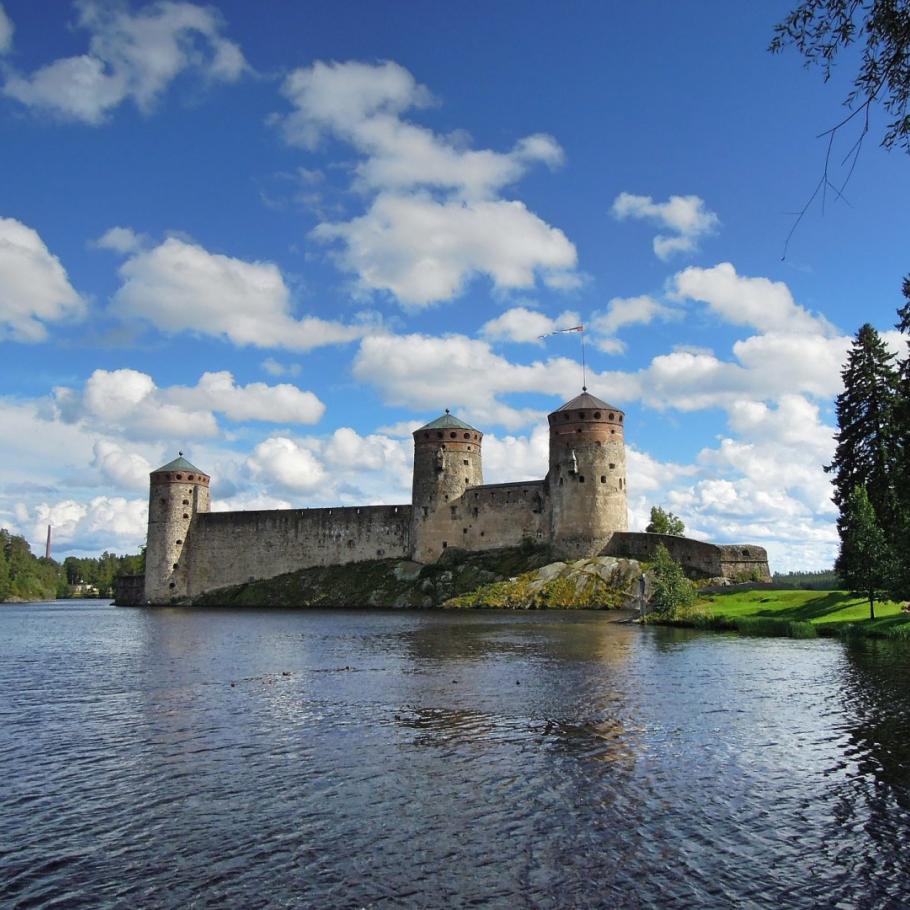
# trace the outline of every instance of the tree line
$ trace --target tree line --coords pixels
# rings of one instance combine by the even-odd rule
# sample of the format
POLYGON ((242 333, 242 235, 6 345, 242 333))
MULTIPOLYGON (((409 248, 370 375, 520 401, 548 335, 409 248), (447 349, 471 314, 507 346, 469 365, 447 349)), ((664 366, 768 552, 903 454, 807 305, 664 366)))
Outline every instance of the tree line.
POLYGON ((54 560, 35 556, 25 538, 0 528, 0 602, 13 600, 18 601, 46 600, 77 595, 86 589, 96 589, 99 597, 113 597, 113 580, 120 574, 141 574, 144 570, 144 553, 133 555, 119 555, 106 551, 98 557, 67 557, 62 564, 54 560))
MULTIPOLYGON (((901 601, 910 597, 910 348, 901 358, 890 351, 879 334, 870 324, 863 325, 858 331, 841 374, 844 388, 836 400, 837 446, 832 463, 825 468, 832 476, 834 499, 839 511, 837 526, 841 545, 834 568, 848 588, 867 597, 873 620, 875 601, 887 596, 901 601)), ((903 305, 897 310, 897 327, 910 344, 910 275, 902 281, 903 305)))

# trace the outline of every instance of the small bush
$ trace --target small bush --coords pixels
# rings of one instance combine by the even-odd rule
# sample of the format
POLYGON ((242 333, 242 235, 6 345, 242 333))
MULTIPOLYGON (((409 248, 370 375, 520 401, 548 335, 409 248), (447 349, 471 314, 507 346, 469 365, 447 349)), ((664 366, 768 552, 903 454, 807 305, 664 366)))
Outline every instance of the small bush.
POLYGON ((662 618, 672 618, 692 607, 696 599, 696 591, 693 583, 686 578, 680 565, 673 560, 665 546, 661 543, 656 549, 652 569, 654 578, 653 585, 653 592, 650 603, 653 610, 662 618))

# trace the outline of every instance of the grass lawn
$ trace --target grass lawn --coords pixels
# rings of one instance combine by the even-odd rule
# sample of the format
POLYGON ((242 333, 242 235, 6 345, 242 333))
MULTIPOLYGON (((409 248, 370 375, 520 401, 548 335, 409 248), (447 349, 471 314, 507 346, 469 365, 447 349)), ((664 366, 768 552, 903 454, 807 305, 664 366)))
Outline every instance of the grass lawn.
POLYGON ((869 603, 844 591, 797 590, 754 590, 708 595, 699 600, 690 624, 702 627, 734 629, 747 633, 812 637, 816 635, 859 634, 863 636, 910 639, 910 614, 900 612, 900 605, 893 601, 875 602, 876 620, 869 621, 869 603))

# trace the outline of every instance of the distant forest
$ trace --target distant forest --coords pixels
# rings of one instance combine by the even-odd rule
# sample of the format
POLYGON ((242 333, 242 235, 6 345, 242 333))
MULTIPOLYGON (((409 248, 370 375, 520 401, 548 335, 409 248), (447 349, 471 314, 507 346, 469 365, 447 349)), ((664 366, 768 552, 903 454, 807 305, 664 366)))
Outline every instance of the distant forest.
POLYGON ((796 571, 784 573, 773 573, 773 584, 806 590, 834 590, 842 587, 842 581, 833 568, 828 570, 810 571, 796 571))
POLYGON ((34 556, 25 538, 0 528, 0 601, 27 601, 84 596, 91 591, 92 596, 113 597, 113 579, 120 574, 138 574, 144 572, 144 553, 133 555, 118 555, 108 552, 94 558, 67 557, 62 564, 52 559, 34 556))

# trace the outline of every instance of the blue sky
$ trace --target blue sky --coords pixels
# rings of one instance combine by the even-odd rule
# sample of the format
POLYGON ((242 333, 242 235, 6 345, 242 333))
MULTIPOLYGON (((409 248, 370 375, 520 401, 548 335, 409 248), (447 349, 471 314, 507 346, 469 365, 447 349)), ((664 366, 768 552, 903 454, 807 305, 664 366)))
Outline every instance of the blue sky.
MULTIPOLYGON (((490 481, 540 477, 546 472, 546 413, 580 390, 578 338, 538 334, 584 321, 591 391, 627 410, 631 526, 642 528, 652 503, 671 508, 700 538, 765 544, 777 569, 828 566, 837 550, 829 486, 821 466, 832 456, 832 405, 848 340, 863 321, 891 330, 910 233, 908 160, 877 146, 883 119, 877 112, 843 201, 812 206, 781 257, 794 218, 820 176, 826 146, 815 135, 841 118, 850 60, 827 86, 793 54, 768 55, 771 30, 789 4, 608 4, 474 3, 199 4, 3 1, 0 16, 0 408, 4 473, 0 486, 0 522, 41 546, 47 522, 55 525, 56 554, 135 550, 144 539, 148 471, 182 450, 212 477, 218 509, 408 501, 412 429, 448 407, 485 431, 484 475, 490 481)), ((834 148, 835 178, 854 137, 847 132, 834 148)))

